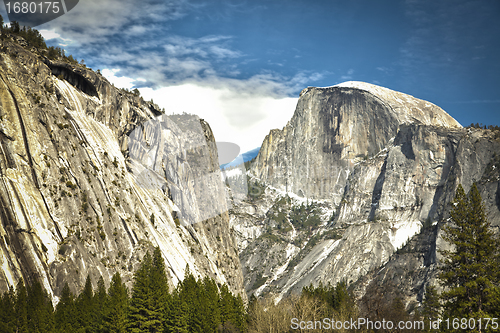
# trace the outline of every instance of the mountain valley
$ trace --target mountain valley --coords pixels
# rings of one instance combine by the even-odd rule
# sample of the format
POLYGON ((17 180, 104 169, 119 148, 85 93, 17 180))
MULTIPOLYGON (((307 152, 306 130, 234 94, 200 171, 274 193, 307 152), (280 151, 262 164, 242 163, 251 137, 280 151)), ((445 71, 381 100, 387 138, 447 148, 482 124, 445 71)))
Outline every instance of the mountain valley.
POLYGON ((283 129, 272 129, 265 138, 254 160, 220 171, 216 141, 209 124, 193 115, 166 115, 157 105, 128 90, 116 88, 101 74, 61 56, 49 57, 48 51, 30 46, 22 37, 6 34, 0 40, 0 266, 0 291, 5 292, 21 278, 27 284, 39 280, 56 304, 66 282, 74 293, 80 291, 89 275, 95 285, 101 275, 108 286, 117 271, 129 287, 144 255, 158 246, 165 261, 170 287, 182 281, 188 269, 196 278, 210 277, 246 301, 253 296, 273 295, 275 301, 300 292, 305 286, 346 282, 359 301, 374 287, 382 288, 389 297, 402 296, 407 310, 418 307, 428 286, 436 285, 442 250, 450 248, 441 231, 449 222, 450 204, 460 183, 468 191, 477 182, 488 219, 497 232, 500 225, 500 130, 465 128, 437 105, 396 91, 366 83, 352 81, 326 88, 308 87, 301 92, 294 115, 283 129))

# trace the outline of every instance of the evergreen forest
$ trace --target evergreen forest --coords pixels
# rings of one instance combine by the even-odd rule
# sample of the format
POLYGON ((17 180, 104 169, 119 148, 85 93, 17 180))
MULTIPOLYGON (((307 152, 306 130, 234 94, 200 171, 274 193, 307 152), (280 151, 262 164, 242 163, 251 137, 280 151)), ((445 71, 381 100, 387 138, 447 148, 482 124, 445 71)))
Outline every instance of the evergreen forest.
MULTIPOLYGON (((170 290, 164 261, 159 248, 144 256, 134 276, 132 289, 128 290, 118 272, 114 275, 107 290, 102 276, 98 281, 95 291, 89 276, 79 295, 74 295, 66 283, 63 289, 59 301, 54 309, 49 296, 38 281, 26 286, 21 279, 17 286, 4 293, 0 300, 0 333, 31 332, 41 333, 56 332, 131 332, 135 333, 172 332, 186 333, 225 332, 294 332, 301 329, 292 326, 293 320, 309 325, 327 318, 335 322, 367 317, 370 321, 421 322, 420 329, 404 329, 405 332, 446 332, 459 330, 471 332, 494 332, 499 328, 500 306, 500 273, 497 267, 500 262, 499 241, 486 217, 478 188, 474 183, 467 195, 460 184, 451 203, 450 222, 443 228, 445 240, 454 245, 453 249, 440 251, 444 258, 440 265, 438 279, 439 285, 428 285, 421 306, 408 310, 395 286, 389 283, 384 286, 369 284, 363 297, 357 301, 353 294, 354 287, 341 282, 334 286, 321 284, 304 287, 300 295, 291 295, 278 302, 270 296, 257 299, 254 295, 246 305, 242 298, 231 293, 226 285, 220 285, 210 278, 196 279, 187 269, 185 277, 174 289, 170 290), (440 321, 439 328, 432 328, 429 323, 440 321), (384 297, 388 292, 397 295, 390 299, 384 297), (487 319, 490 327, 484 327, 487 319), (480 318, 482 327, 478 326, 480 318)), ((351 327, 344 332, 400 332, 400 329, 373 329, 365 327, 351 327)), ((323 327, 314 332, 331 332, 323 327)))
POLYGON ((107 291, 102 276, 98 281, 96 291, 92 287, 92 280, 88 277, 82 291, 77 295, 73 294, 66 283, 59 300, 54 310, 51 300, 38 281, 26 287, 20 279, 15 292, 12 288, 2 296, 0 304, 0 333, 23 332, 47 333, 52 332, 174 332, 186 333, 191 332, 246 332, 247 316, 242 298, 231 293, 226 285, 218 285, 212 278, 196 279, 188 270, 184 280, 170 292, 163 259, 160 250, 156 248, 152 256, 148 252, 143 258, 140 267, 134 275, 132 290, 128 290, 122 281, 119 273, 115 273, 107 291))

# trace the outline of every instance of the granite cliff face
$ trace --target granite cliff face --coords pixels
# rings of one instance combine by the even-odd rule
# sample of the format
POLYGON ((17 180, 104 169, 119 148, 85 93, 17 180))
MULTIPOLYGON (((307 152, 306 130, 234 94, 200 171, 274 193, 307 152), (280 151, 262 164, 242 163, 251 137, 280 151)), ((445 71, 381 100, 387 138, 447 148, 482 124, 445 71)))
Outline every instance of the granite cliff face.
POLYGON ((465 129, 439 107, 407 95, 361 82, 348 82, 337 86, 326 88, 307 88, 301 94, 294 116, 282 130, 272 130, 265 139, 258 156, 251 166, 249 173, 253 179, 267 185, 264 196, 234 209, 231 220, 238 234, 241 260, 247 293, 275 292, 280 297, 290 292, 299 292, 304 285, 342 281, 357 282, 357 291, 360 298, 370 283, 397 285, 405 294, 407 303, 420 301, 424 288, 434 282, 439 255, 436 249, 448 247, 442 239, 441 230, 448 218, 449 205, 460 182, 467 191, 474 181, 478 182, 489 219, 495 227, 500 226, 500 133, 487 130, 465 129), (309 205, 315 204, 320 223, 298 223, 292 212, 305 202, 309 205), (285 215, 276 214, 279 196, 289 198, 279 204, 285 215), (249 218, 249 211, 258 213, 249 218))
POLYGON ((418 124, 461 128, 459 124, 443 110, 431 103, 420 100, 408 95, 361 82, 347 82, 337 86, 325 88, 307 88, 302 91, 294 115, 283 130, 274 130, 265 138, 258 156, 252 167, 252 172, 256 177, 281 190, 292 192, 304 197, 330 200, 336 205, 340 204, 348 176, 355 163, 374 156, 381 151, 398 132, 401 124, 418 124))
POLYGON ((126 91, 116 88, 100 75, 82 66, 47 59, 42 51, 30 49, 20 39, 7 36, 1 41, 0 64, 0 251, 0 291, 5 291, 21 277, 27 282, 38 278, 56 300, 66 281, 74 292, 79 292, 89 273, 95 285, 101 274, 107 285, 115 272, 120 272, 125 281, 130 281, 146 251, 158 245, 164 256, 172 285, 182 279, 187 265, 196 276, 212 276, 218 282, 227 283, 233 292, 242 293, 242 278, 236 243, 229 225, 224 188, 221 180, 214 137, 207 123, 192 116, 163 116, 158 107, 126 91), (208 205, 215 207, 209 215, 202 213, 208 205), (185 201, 193 208, 184 214, 185 201), (211 193, 209 203, 206 194, 211 193))

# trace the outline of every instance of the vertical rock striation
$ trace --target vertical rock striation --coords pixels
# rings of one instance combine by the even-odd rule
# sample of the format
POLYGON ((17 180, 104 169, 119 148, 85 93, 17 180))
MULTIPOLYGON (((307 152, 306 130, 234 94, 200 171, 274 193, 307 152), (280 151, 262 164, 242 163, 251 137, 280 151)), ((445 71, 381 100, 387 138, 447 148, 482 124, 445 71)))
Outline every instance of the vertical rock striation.
POLYGON ((175 130, 155 131, 161 113, 157 107, 126 91, 115 88, 106 79, 83 66, 48 60, 40 50, 23 48, 8 36, 1 41, 0 64, 0 245, 0 291, 5 291, 21 277, 27 282, 38 278, 56 301, 66 281, 74 292, 79 292, 89 273, 95 285, 101 274, 107 284, 115 272, 120 272, 125 281, 130 281, 146 251, 159 246, 166 261, 168 273, 173 284, 182 279, 187 266, 198 276, 211 276, 219 283, 227 283, 233 292, 242 293, 242 277, 234 235, 230 229, 223 186, 204 188, 207 183, 196 182, 196 177, 208 168, 214 179, 220 178, 214 137, 206 121, 190 118, 203 130, 196 133, 182 127, 182 119, 170 119, 175 130), (189 156, 182 161, 168 162, 157 157, 159 149, 144 156, 139 155, 130 139, 139 127, 137 134, 154 147, 176 146, 180 153, 189 156), (182 223, 177 214, 185 197, 202 212, 207 205, 207 191, 213 206, 219 207, 216 214, 202 216, 194 223, 182 223), (175 177, 181 177, 184 184, 195 183, 194 187, 183 189, 184 199, 169 190, 180 184, 175 182, 175 177), (158 179, 146 186, 140 175, 145 168, 150 168, 158 179), (148 163, 148 157, 157 164, 148 163))

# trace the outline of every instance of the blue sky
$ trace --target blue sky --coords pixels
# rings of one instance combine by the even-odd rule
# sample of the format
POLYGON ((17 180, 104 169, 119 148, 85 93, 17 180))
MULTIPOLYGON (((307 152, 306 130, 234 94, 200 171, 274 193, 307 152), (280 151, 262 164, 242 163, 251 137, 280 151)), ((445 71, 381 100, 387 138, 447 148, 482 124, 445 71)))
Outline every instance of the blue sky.
POLYGON ((94 69, 99 69, 116 85, 131 88, 138 87, 147 99, 152 98, 169 112, 187 112, 199 114, 211 124, 217 140, 236 142, 245 151, 258 146, 271 128, 283 127, 293 114, 299 91, 308 86, 328 86, 351 80, 373 83, 436 103, 465 126, 472 122, 500 125, 500 2, 496 0, 465 1, 455 0, 357 1, 273 0, 231 1, 143 0, 80 0, 79 4, 66 15, 38 27, 51 45, 59 45, 94 69))

